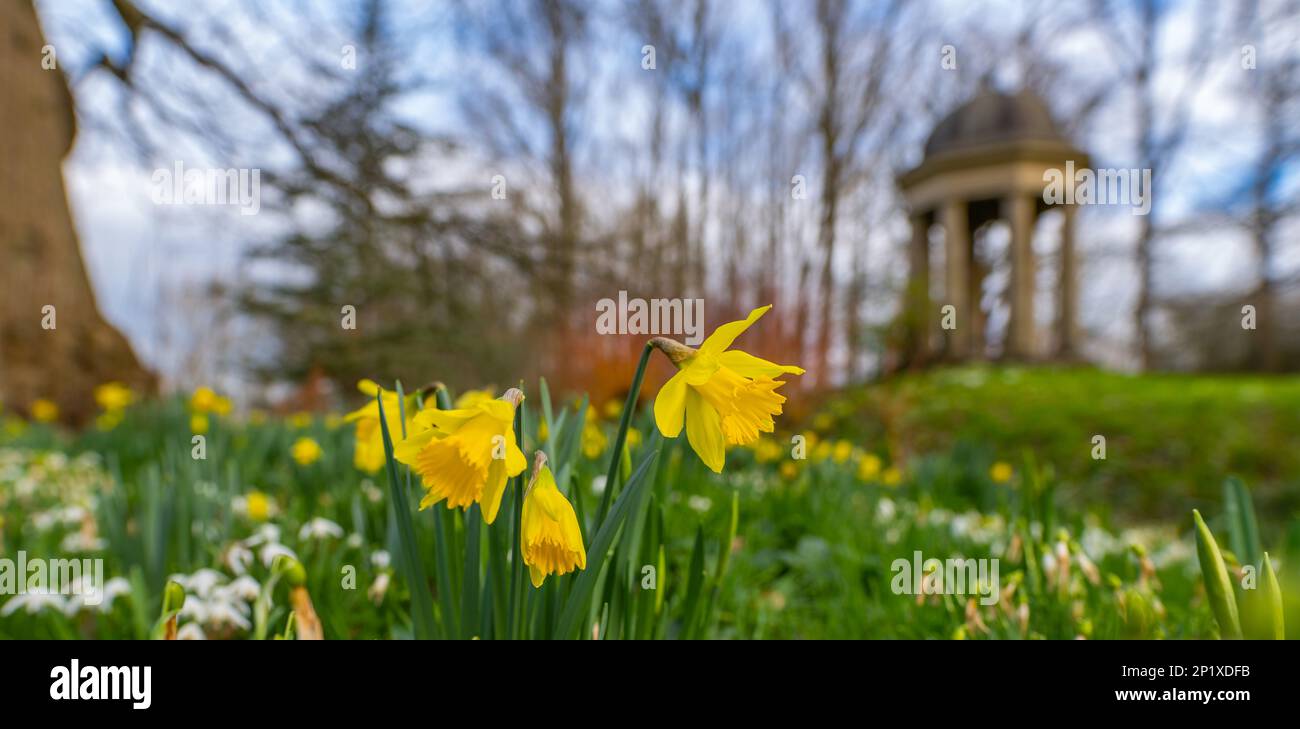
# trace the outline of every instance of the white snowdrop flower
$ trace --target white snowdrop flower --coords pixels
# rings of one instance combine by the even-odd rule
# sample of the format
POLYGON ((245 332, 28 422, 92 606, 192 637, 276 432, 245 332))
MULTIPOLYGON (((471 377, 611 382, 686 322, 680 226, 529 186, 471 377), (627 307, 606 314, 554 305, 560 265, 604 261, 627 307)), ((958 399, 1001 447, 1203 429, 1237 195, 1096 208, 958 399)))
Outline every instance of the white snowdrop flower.
POLYGON ((73 505, 64 508, 59 516, 61 522, 65 525, 75 525, 80 524, 87 514, 86 510, 80 506, 73 505))
POLYGON ((603 494, 606 487, 607 476, 603 475, 599 475, 593 478, 591 486, 593 493, 598 495, 603 494))
POLYGON ((373 482, 367 479, 361 485, 362 492, 371 503, 379 503, 383 497, 383 491, 376 486, 373 482))
POLYGON ((256 600, 260 593, 261 587, 257 580, 247 575, 242 575, 231 582, 225 589, 223 594, 248 602, 252 602, 256 600))
POLYGON ((1097 526, 1086 526, 1080 538, 1080 544, 1087 553, 1101 557, 1114 553, 1123 548, 1122 543, 1112 535, 1097 526))
POLYGON ((706 512, 712 507, 712 501, 707 497, 699 495, 691 495, 688 500, 688 505, 691 509, 701 513, 706 512))
POLYGON ((885 533, 885 537, 888 544, 896 544, 901 537, 901 530, 895 526, 887 529, 885 533))
POLYGON ((959 538, 968 536, 972 530, 974 519, 966 514, 960 514, 953 517, 949 525, 952 536, 959 538))
POLYGON ((262 562, 265 567, 271 567, 276 558, 280 556, 285 556, 297 560, 296 554, 290 548, 278 543, 269 543, 261 548, 259 555, 262 562))
POLYGON ((214 603, 209 606, 208 619, 204 622, 215 627, 233 626, 241 630, 249 630, 252 626, 247 617, 248 606, 241 602, 227 602, 223 601, 214 603))
POLYGON ((890 498, 881 498, 877 504, 876 514, 879 520, 884 521, 890 521, 895 517, 897 510, 895 503, 890 498))
POLYGON ((1041 540, 1043 535, 1043 527, 1041 522, 1035 521, 1030 523, 1029 527, 1030 535, 1034 540, 1041 540))
POLYGON ((183 625, 177 630, 176 640, 207 640, 206 636, 198 623, 191 622, 183 625))
POLYGON ((119 576, 119 577, 110 578, 105 584, 103 588, 102 602, 99 606, 100 612, 108 612, 111 610, 113 603, 117 598, 131 593, 131 585, 128 579, 119 576))
POLYGON ((1055 574, 1057 566, 1057 560, 1051 551, 1045 551, 1042 556, 1042 564, 1044 572, 1050 574, 1055 574))
POLYGON ((371 600, 376 604, 382 603, 390 583, 390 575, 386 571, 378 575, 368 590, 368 594, 371 600))
POLYGON ((61 551, 71 553, 98 552, 104 550, 107 545, 105 540, 78 531, 67 534, 60 542, 61 551))
POLYGON ((248 513, 248 505, 247 498, 242 495, 237 495, 232 498, 231 503, 231 510, 236 516, 243 517, 247 517, 248 513))
POLYGON ((370 558, 373 566, 378 569, 387 569, 391 563, 391 555, 385 550, 377 550, 372 553, 370 558))
POLYGON ((0 616, 8 616, 22 609, 28 614, 36 614, 47 609, 61 612, 64 608, 64 599, 62 595, 43 591, 33 592, 31 591, 14 596, 0 610, 0 616))
POLYGON ((235 542, 229 546, 223 556, 223 562, 231 571, 237 575, 244 575, 254 559, 254 555, 251 549, 239 542, 235 542))
POLYGON ((363 544, 363 537, 358 533, 353 533, 348 536, 346 543, 348 547, 355 549, 360 548, 363 544))
POLYGON ((31 515, 30 520, 32 527, 38 532, 45 532, 50 530, 58 521, 56 512, 50 511, 40 511, 31 515))
POLYGON ((206 599, 211 595, 215 587, 226 582, 226 576, 212 568, 203 568, 192 574, 185 585, 188 589, 201 598, 206 599))
POLYGON ((338 538, 343 536, 344 532, 341 526, 334 522, 321 517, 316 517, 304 524, 299 531, 299 539, 305 541, 309 539, 315 539, 320 540, 328 538, 338 538))
POLYGON ((179 617, 190 618, 198 622, 206 622, 209 615, 209 608, 208 603, 201 599, 188 595, 179 612, 179 617))
POLYGON ((274 543, 280 543, 281 529, 276 525, 267 523, 262 525, 254 534, 243 541, 244 546, 249 547, 254 547, 265 544, 274 543))

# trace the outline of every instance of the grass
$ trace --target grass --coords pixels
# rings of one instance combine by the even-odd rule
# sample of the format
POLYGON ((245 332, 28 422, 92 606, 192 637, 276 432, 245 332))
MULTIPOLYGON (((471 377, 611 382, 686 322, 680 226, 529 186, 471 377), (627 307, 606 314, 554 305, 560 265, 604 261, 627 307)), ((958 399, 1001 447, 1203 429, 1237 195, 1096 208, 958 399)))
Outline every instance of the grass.
POLYGON ((1300 432, 1300 387, 1294 379, 1133 377, 1082 370, 1005 370, 970 368, 907 378, 835 397, 806 424, 804 459, 791 460, 791 433, 731 451, 723 474, 709 472, 684 440, 660 440, 644 405, 627 421, 579 399, 555 403, 540 383, 517 416, 525 454, 542 448, 578 516, 588 554, 588 568, 533 588, 512 557, 522 476, 507 487, 499 520, 488 526, 473 512, 417 508, 421 490, 400 464, 371 476, 352 466, 353 431, 337 417, 210 417, 203 458, 196 458, 189 404, 180 398, 136 404, 111 429, 69 434, 41 425, 9 426, 0 444, 0 556, 100 556, 120 592, 107 608, 0 603, 0 638, 147 638, 158 620, 169 577, 188 593, 178 618, 182 637, 235 638, 284 635, 293 609, 280 555, 293 555, 327 639, 439 637, 764 638, 1201 638, 1221 635, 1201 574, 1191 508, 1202 512, 1234 582, 1267 550, 1276 569, 1291 638, 1299 627, 1300 521, 1294 519, 1298 465, 1286 434, 1300 432), (926 558, 998 558, 997 602, 981 606, 976 584, 964 594, 898 594, 896 562, 919 552, 926 558), (321 444, 321 459, 303 466, 291 456, 293 443, 305 436, 321 444), (1107 459, 1092 460, 1090 437, 1107 435, 1107 459), (1010 480, 994 480, 992 465, 1009 463, 1010 480), (1240 474, 1243 486, 1224 487, 1228 473, 1240 474), (613 456, 625 428, 626 458, 613 456))

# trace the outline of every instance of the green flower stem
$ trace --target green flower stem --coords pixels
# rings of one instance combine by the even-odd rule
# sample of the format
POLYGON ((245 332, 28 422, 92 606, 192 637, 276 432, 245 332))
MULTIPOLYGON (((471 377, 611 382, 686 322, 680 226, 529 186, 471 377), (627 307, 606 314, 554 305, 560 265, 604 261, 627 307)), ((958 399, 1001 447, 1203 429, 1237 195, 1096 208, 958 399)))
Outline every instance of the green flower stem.
MULTIPOLYGON (((520 535, 525 481, 528 476, 528 469, 512 479, 514 483, 514 509, 511 516, 512 530, 512 540, 509 546, 510 559, 509 622, 508 638, 513 639, 520 639, 521 617, 522 611, 521 598, 523 587, 523 568, 520 535)), ((514 424, 515 432, 521 447, 524 441, 523 434, 523 418, 524 404, 522 400, 516 409, 514 424)))
POLYGON ((611 503, 628 430, 636 405, 650 356, 654 348, 648 341, 643 348, 621 416, 618 432, 611 453, 604 489, 597 514, 596 524, 598 528, 604 521, 611 503))
MULTIPOLYGON (((455 626, 458 625, 457 610, 452 578, 446 527, 443 509, 435 505, 432 511, 435 541, 435 563, 436 583, 442 614, 442 624, 448 637, 455 635, 455 626)), ((437 387, 435 394, 435 406, 441 410, 451 410, 451 403, 446 387, 437 387)))
MULTIPOLYGON (((382 401, 382 389, 376 395, 383 444, 385 450, 387 471, 403 556, 402 561, 412 599, 412 618, 415 637, 419 639, 431 639, 434 633, 433 606, 422 564, 419 557, 410 510, 408 493, 399 483, 393 451, 392 435, 389 431, 382 401)), ((402 399, 399 385, 399 414, 402 399)))

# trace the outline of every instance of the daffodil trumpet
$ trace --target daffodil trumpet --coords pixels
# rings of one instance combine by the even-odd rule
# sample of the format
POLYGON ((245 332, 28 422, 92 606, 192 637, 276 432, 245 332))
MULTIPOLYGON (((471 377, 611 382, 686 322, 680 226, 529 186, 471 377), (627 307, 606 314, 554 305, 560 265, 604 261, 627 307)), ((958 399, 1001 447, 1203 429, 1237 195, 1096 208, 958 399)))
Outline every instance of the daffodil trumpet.
POLYGON ((426 493, 420 503, 421 510, 443 501, 448 508, 467 508, 472 504, 479 504, 486 524, 495 522, 508 478, 522 473, 527 467, 526 459, 517 444, 514 423, 516 409, 523 400, 523 392, 512 387, 498 399, 480 401, 471 407, 450 410, 426 409, 415 415, 405 438, 394 447, 394 459, 407 465, 420 476, 426 493))
POLYGON ((649 344, 664 353, 679 371, 659 390, 654 405, 656 425, 665 437, 677 437, 685 423, 688 442, 704 463, 715 472, 721 472, 725 462, 725 448, 730 445, 747 445, 759 440, 760 434, 774 432, 774 416, 779 415, 786 398, 775 391, 786 383, 775 378, 785 374, 800 375, 805 371, 798 366, 775 364, 742 351, 729 349, 733 342, 772 307, 764 306, 752 311, 746 319, 721 325, 696 349, 667 338, 655 337, 649 344))
POLYGON ((552 473, 547 466, 544 452, 539 451, 536 455, 532 477, 524 496, 520 525, 520 552, 529 570, 531 582, 535 588, 540 588, 547 576, 564 574, 586 567, 586 555, 576 514, 571 504, 559 490, 552 473))

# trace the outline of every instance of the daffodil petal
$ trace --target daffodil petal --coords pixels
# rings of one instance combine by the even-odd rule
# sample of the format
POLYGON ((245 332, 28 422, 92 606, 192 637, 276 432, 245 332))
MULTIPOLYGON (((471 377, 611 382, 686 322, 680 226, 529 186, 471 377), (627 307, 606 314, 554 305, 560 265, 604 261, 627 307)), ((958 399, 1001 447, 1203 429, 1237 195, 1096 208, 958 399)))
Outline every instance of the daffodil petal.
POLYGON ((494 460, 490 468, 480 501, 480 505, 484 521, 490 525, 494 522, 498 514, 501 501, 507 482, 507 460, 494 460))
POLYGON ((415 433, 402 440, 394 446, 394 458, 400 462, 409 465, 414 464, 418 455, 426 446, 435 434, 433 430, 426 429, 415 433))
POLYGON ((508 476, 513 477, 518 475, 524 471, 527 467, 527 460, 524 454, 515 441, 513 432, 508 432, 507 437, 508 443, 505 460, 505 471, 508 476))
POLYGON ((441 410, 436 408, 423 410, 416 414, 413 419, 415 426, 420 429, 434 428, 448 433, 453 432, 480 413, 477 409, 451 410, 441 410))
POLYGON ((705 401, 695 390, 691 389, 686 396, 686 427, 688 441, 705 465, 715 472, 720 473, 725 462, 725 441, 720 416, 716 409, 705 401))
POLYGON ((663 436, 669 438, 674 438, 678 436, 682 428, 686 409, 686 400, 688 387, 685 373, 679 371, 662 387, 656 396, 654 404, 654 413, 657 426, 663 436))
POLYGON ((718 354, 728 349, 737 338, 760 318, 770 309, 772 305, 767 305, 753 310, 745 320, 735 321, 719 326, 702 344, 699 349, 701 354, 718 354))
POLYGON ((780 365, 760 358, 740 350, 728 350, 715 356, 720 365, 727 367, 742 376, 751 378, 762 377, 776 377, 782 374, 802 375, 805 369, 792 365, 780 365))
POLYGON ((476 406, 481 412, 485 412, 494 418, 505 423, 510 423, 514 420, 515 406, 510 403, 503 400, 494 399, 481 402, 476 406))

